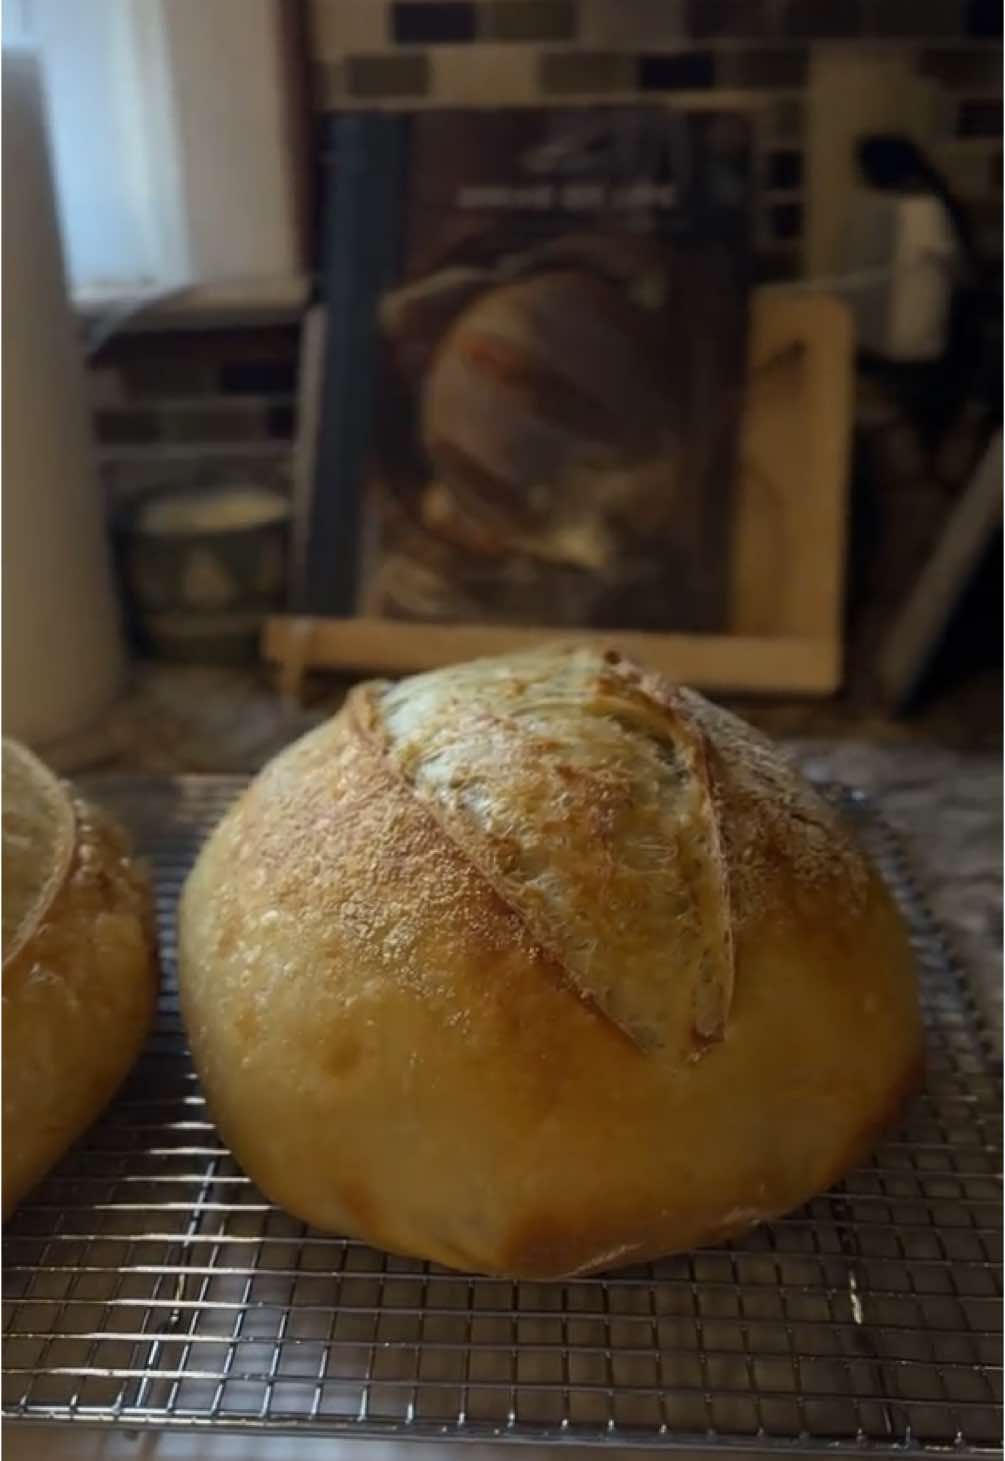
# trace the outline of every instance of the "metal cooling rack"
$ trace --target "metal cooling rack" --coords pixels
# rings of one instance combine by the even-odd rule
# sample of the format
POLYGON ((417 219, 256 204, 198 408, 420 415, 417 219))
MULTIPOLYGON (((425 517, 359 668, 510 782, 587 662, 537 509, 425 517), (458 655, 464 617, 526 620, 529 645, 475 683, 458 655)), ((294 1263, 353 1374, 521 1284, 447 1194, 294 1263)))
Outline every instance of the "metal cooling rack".
POLYGON ((34 1420, 362 1435, 534 1439, 722 1449, 996 1452, 1001 1444, 1001 1197, 998 1179, 999 1080, 972 1001, 889 833, 858 799, 844 797, 865 841, 895 890, 913 929, 929 1029, 928 1088, 901 1129, 839 1188, 729 1246, 561 1285, 472 1278, 317 1233, 269 1205, 241 1173, 211 1126, 183 1043, 172 971, 175 897, 198 844, 243 782, 217 778, 95 779, 90 789, 127 819, 155 870, 167 977, 157 1032, 131 1082, 104 1119, 21 1208, 5 1233, 3 1415, 34 1420))

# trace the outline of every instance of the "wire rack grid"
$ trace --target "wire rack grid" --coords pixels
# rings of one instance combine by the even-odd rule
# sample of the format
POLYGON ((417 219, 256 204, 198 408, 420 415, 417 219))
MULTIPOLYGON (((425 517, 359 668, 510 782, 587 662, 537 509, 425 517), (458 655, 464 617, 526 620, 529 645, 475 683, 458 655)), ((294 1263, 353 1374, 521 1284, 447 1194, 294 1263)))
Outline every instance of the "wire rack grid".
POLYGON ((166 979, 157 1029, 131 1081, 104 1118, 18 1211, 4 1235, 4 1418, 335 1434, 574 1441, 715 1450, 998 1452, 1001 1441, 1001 1201, 998 1152, 1001 1105, 999 1071, 966 986, 908 874, 897 842, 860 797, 843 796, 864 840, 894 889, 912 928, 928 1022, 928 1085, 899 1130, 838 1188, 728 1246, 567 1283, 541 1284, 469 1277, 311 1230, 268 1203, 237 1167, 210 1122, 183 1040, 174 981, 174 911, 180 884, 203 837, 243 783, 234 777, 153 779, 96 777, 89 789, 127 821, 155 872, 166 979))

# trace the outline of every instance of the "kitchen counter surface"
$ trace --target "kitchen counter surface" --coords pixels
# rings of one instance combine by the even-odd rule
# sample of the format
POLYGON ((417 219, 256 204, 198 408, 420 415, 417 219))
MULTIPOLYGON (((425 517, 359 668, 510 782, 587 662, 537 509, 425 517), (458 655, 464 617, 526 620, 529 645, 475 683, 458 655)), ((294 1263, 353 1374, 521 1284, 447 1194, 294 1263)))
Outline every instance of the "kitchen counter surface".
POLYGON ((881 745, 852 739, 847 741, 798 741, 790 744, 810 770, 871 793, 891 824, 902 836, 914 869, 931 908, 972 980, 982 1010, 1000 1046, 1002 1015, 1002 765, 1000 753, 957 750, 930 745, 881 745))

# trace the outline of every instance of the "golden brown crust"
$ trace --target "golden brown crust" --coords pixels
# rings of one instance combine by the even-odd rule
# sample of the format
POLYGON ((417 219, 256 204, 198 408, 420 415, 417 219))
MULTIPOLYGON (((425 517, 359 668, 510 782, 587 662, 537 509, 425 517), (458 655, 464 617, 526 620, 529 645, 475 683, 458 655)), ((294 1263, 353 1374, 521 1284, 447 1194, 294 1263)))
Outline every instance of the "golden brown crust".
POLYGON ((886 893, 835 816, 760 738, 698 697, 643 676, 635 667, 554 653, 475 665, 359 693, 341 715, 283 753, 257 780, 210 839, 184 891, 180 924, 181 992, 188 1032, 213 1112, 238 1158, 267 1194, 309 1222, 451 1265, 538 1278, 585 1272, 715 1239, 795 1206, 836 1179, 896 1108, 919 1066, 920 1022, 907 940, 886 893), (729 928, 729 998, 696 1008, 704 958, 721 957, 729 928), (550 909, 568 917, 537 936, 550 909), (698 1020, 719 1038, 694 1039, 698 1020), (583 953, 591 930, 602 947, 583 953))
MULTIPOLYGON (((148 883, 131 860, 123 832, 106 816, 81 799, 70 797, 73 833, 68 859, 57 883, 50 885, 41 916, 32 916, 25 937, 15 936, 3 964, 3 1210, 5 1217, 102 1110, 135 1060, 152 1020, 157 980, 152 904, 148 883)), ((25 849, 10 845, 5 824, 4 881, 25 849)), ((37 868, 38 881, 50 882, 45 865, 37 868)))
POLYGON ((704 928, 709 931, 714 967, 704 967, 695 989, 693 1005, 693 1028, 699 1042, 713 1042, 724 1038, 733 993, 735 953, 728 866, 724 851, 709 740, 699 722, 689 713, 685 703, 666 680, 625 659, 615 650, 608 650, 603 658, 668 714, 678 743, 686 748, 690 770, 701 790, 700 812, 709 851, 709 879, 702 890, 700 917, 704 928))
MULTIPOLYGON (((477 839, 466 836, 463 827, 444 813, 444 809, 431 800, 420 802, 416 799, 416 806, 421 808, 440 833, 519 922, 529 942, 547 956, 548 973, 558 977, 569 992, 579 999, 601 1019, 607 1019, 618 1037, 635 1044, 632 1034, 624 1029, 601 1008, 591 992, 578 984, 574 971, 564 962, 561 949, 552 945, 547 928, 536 922, 512 895, 512 890, 505 877, 499 876, 497 869, 477 839)), ((414 789, 402 767, 395 762, 390 741, 381 717, 377 694, 380 685, 365 683, 355 686, 347 697, 344 710, 347 734, 358 735, 362 745, 380 758, 390 774, 401 786, 410 800, 414 798, 414 789)))
POLYGON ((73 800, 55 776, 26 748, 7 738, 3 744, 3 835, 4 857, 3 916, 3 966, 13 960, 43 921, 68 874, 77 831, 73 800))
POLYGON ((703 732, 673 686, 608 653, 601 659, 572 652, 514 656, 506 683, 480 683, 478 666, 440 676, 418 677, 401 688, 360 688, 372 702, 364 717, 370 736, 446 833, 496 891, 518 913, 535 941, 564 969, 571 984, 641 1049, 659 1048, 670 1029, 692 1058, 724 1033, 733 983, 731 905, 703 732))
MULTIPOLYGON (((691 1017, 695 1055, 725 1035, 734 980, 732 916, 727 865, 722 846, 707 736, 673 685, 612 649, 605 652, 589 680, 577 688, 587 696, 590 713, 631 721, 635 729, 659 743, 666 743, 681 757, 699 795, 692 814, 702 826, 707 858, 693 880, 697 919, 704 936, 704 949, 696 964, 691 1017)), ((474 820, 458 814, 458 805, 441 797, 425 797, 422 803, 442 831, 523 923, 533 941, 549 955, 570 988, 607 1018, 623 1036, 643 1049, 647 1043, 638 1030, 618 1021, 563 948, 563 931, 539 905, 528 904, 508 866, 507 851, 474 820)), ((410 764, 395 758, 393 742, 382 716, 380 698, 387 685, 359 684, 349 695, 344 712, 348 731, 359 735, 414 794, 410 764)), ((582 777, 580 797, 603 797, 602 779, 582 777)), ((556 770, 566 783, 576 781, 576 769, 570 760, 559 759, 556 770)), ((546 753, 561 749, 553 742, 541 746, 546 753)), ((499 721, 512 736, 515 722, 499 721)))

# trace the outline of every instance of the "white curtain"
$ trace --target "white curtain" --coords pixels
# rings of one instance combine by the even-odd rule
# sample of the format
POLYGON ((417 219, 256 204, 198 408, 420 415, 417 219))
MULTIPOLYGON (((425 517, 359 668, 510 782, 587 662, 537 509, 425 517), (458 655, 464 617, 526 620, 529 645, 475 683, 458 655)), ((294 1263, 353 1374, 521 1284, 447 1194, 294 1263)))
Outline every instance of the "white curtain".
POLYGON ((77 303, 101 305, 204 285, 294 276, 303 271, 302 241, 297 212, 297 158, 291 149, 289 80, 282 53, 280 8, 287 0, 7 0, 4 6, 4 44, 27 44, 38 50, 46 89, 50 139, 68 278, 77 303))

